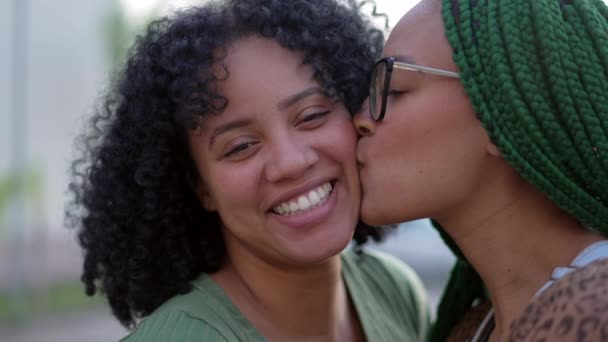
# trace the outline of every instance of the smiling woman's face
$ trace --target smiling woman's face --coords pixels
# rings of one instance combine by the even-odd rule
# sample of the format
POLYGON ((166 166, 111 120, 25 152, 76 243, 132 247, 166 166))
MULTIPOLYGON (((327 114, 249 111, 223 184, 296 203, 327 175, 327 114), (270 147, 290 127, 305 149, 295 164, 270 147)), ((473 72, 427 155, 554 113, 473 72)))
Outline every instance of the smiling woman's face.
MULTIPOLYGON (((366 111, 355 116, 355 124, 363 135, 358 144, 358 157, 363 194, 361 213, 363 221, 374 225, 397 223, 415 219, 445 215, 458 210, 477 189, 487 154, 485 150, 490 143, 482 126, 475 116, 471 104, 458 79, 416 72, 394 69, 390 86, 390 94, 384 119, 378 123, 373 122, 366 111)), ((390 35, 384 49, 384 56, 393 56, 419 65, 452 71, 458 71, 452 60, 451 49, 444 35, 440 1, 425 0, 402 18, 390 35)))
POLYGON ((227 79, 219 83, 219 90, 230 102, 221 114, 207 118, 200 129, 189 134, 189 146, 202 181, 198 189, 199 197, 205 209, 218 212, 222 220, 229 256, 238 257, 257 258, 273 264, 302 265, 322 262, 342 251, 351 239, 358 219, 360 200, 360 190, 355 155, 356 134, 349 115, 343 104, 327 97, 313 75, 312 67, 302 64, 303 57, 278 45, 275 41, 254 36, 239 40, 230 48, 224 62, 229 74, 227 79))

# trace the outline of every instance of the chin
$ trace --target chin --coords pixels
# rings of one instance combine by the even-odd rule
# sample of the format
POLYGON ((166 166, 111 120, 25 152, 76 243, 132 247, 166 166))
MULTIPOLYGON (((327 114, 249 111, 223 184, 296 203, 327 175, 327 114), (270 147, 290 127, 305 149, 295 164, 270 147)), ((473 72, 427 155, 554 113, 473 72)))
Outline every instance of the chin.
POLYGON ((299 264, 304 265, 319 264, 325 262, 334 257, 339 255, 348 245, 352 239, 352 234, 339 237, 340 238, 331 237, 322 241, 316 241, 312 243, 308 243, 306 246, 302 246, 296 251, 292 251, 293 259, 299 264))

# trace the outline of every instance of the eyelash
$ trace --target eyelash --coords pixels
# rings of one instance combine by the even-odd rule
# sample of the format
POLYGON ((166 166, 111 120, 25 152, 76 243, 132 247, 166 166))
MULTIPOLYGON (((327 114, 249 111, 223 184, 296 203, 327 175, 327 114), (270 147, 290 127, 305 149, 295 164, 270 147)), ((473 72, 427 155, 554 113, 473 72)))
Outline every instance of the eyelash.
POLYGON ((224 154, 224 157, 229 157, 235 154, 243 151, 257 144, 257 142, 245 142, 247 143, 242 143, 238 145, 224 154))
MULTIPOLYGON (((252 142, 248 142, 242 143, 236 146, 227 152, 223 156, 224 158, 228 158, 240 152, 242 152, 258 144, 258 142, 252 142)), ((327 110, 323 112, 315 113, 305 116, 301 121, 302 124, 306 124, 325 117, 332 111, 327 110)))
POLYGON ((387 95, 390 96, 396 96, 401 95, 405 93, 406 93, 406 91, 402 91, 393 89, 391 89, 389 90, 387 95))
POLYGON ((323 112, 315 113, 305 116, 302 121, 304 123, 310 122, 314 120, 322 118, 326 116, 331 112, 329 111, 325 111, 323 112))

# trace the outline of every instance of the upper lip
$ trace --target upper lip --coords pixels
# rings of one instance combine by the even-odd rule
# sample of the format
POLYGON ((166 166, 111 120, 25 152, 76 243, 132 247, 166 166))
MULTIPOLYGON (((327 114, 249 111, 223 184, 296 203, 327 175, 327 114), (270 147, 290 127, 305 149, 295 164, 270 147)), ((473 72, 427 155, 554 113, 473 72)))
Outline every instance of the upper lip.
POLYGON ((271 210, 282 203, 296 196, 305 194, 311 190, 318 187, 323 184, 328 182, 332 182, 335 178, 326 177, 326 178, 309 181, 301 185, 284 192, 273 201, 267 210, 271 210))

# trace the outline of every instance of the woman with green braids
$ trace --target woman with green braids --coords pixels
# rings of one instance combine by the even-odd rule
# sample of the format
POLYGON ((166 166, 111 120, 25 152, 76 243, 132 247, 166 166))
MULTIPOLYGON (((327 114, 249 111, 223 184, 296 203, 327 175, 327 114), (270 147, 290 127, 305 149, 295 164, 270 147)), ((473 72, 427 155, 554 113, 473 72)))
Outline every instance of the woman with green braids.
POLYGON ((550 313, 545 309, 560 299, 594 298, 606 305, 606 287, 590 287, 580 282, 593 272, 596 284, 608 283, 605 260, 608 256, 608 54, 608 7, 600 0, 424 0, 404 16, 392 32, 371 76, 369 108, 355 117, 355 124, 361 136, 357 154, 363 191, 362 218, 369 224, 382 225, 430 217, 458 258, 439 308, 432 340, 502 341, 508 339, 512 322, 523 328, 510 338, 528 338, 536 322, 547 322, 542 329, 558 328, 580 339, 592 331, 607 330, 607 305, 595 310, 592 325, 574 310, 559 321, 540 321, 535 315, 550 313))

